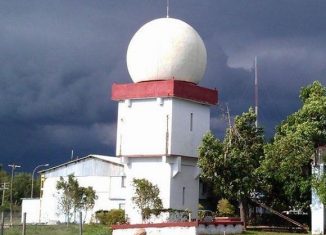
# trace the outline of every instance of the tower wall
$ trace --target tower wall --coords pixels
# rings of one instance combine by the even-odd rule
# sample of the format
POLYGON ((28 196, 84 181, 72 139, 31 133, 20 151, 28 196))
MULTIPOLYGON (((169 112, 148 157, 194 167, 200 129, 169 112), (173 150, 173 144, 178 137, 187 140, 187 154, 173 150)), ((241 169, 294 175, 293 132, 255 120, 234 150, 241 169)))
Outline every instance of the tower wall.
POLYGON ((167 115, 171 116, 171 100, 165 100, 161 106, 159 99, 153 98, 149 99, 127 100, 119 101, 117 134, 117 139, 116 154, 119 156, 125 156, 156 155, 161 155, 166 153, 166 143, 170 143, 170 137, 166 138, 166 131, 171 129, 171 124, 167 122, 167 115))
POLYGON ((160 193, 159 197, 161 198, 164 208, 170 208, 170 198, 171 192, 170 188, 171 180, 171 166, 169 163, 162 161, 162 157, 144 158, 138 158, 132 157, 128 158, 124 157, 126 178, 126 203, 125 209, 128 219, 131 224, 135 224, 144 222, 141 217, 140 212, 132 200, 135 195, 134 187, 132 183, 134 178, 140 179, 145 178, 153 184, 158 186, 160 193))
POLYGON ((209 106, 194 102, 186 100, 178 99, 174 99, 172 106, 172 117, 171 140, 171 153, 175 155, 187 156, 192 157, 198 157, 198 148, 200 144, 204 134, 209 131, 210 121, 210 111, 209 106))
POLYGON ((168 81, 159 81, 130 84, 114 84, 112 90, 112 99, 119 101, 118 108, 117 137, 116 155, 123 157, 126 177, 126 213, 130 223, 134 224, 143 222, 139 210, 134 204, 132 199, 135 195, 133 184, 133 178, 145 178, 153 184, 158 186, 164 208, 187 209, 193 212, 192 216, 196 218, 199 198, 199 168, 197 167, 198 149, 204 134, 209 131, 210 115, 210 105, 217 104, 217 91, 205 88, 186 82, 172 80, 168 81))
POLYGON ((162 98, 137 99, 129 99, 119 102, 116 154, 119 156, 137 156, 148 155, 152 156, 159 155, 176 155, 193 157, 197 157, 197 149, 204 134, 209 131, 209 121, 210 115, 209 106, 194 102, 177 98, 162 98))

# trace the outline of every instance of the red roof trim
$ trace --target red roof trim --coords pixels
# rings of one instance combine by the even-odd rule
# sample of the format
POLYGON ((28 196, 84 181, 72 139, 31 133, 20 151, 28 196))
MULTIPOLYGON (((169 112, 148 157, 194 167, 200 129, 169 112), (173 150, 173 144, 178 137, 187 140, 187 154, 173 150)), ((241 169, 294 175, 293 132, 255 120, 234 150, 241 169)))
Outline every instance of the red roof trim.
POLYGON ((112 100, 116 100, 137 99, 149 98, 166 97, 175 97, 188 100, 211 105, 216 105, 218 101, 218 91, 215 89, 204 88, 189 82, 180 81, 176 80, 165 80, 161 81, 151 81, 138 83, 120 84, 112 84, 112 100))

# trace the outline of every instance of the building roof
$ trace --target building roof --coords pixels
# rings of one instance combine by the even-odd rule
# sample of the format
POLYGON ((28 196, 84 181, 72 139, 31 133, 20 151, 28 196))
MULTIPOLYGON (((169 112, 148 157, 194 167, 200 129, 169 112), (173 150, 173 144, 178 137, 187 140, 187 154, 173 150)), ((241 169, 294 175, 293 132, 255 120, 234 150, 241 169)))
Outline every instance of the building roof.
POLYGON ((112 163, 118 165, 123 165, 121 162, 121 158, 119 157, 109 156, 101 155, 91 154, 82 158, 74 159, 65 163, 59 164, 61 165, 54 166, 50 168, 39 171, 39 173, 42 173, 54 170, 63 166, 68 166, 66 165, 74 164, 78 162, 83 161, 87 159, 91 159, 92 158, 104 161, 110 163, 112 163))

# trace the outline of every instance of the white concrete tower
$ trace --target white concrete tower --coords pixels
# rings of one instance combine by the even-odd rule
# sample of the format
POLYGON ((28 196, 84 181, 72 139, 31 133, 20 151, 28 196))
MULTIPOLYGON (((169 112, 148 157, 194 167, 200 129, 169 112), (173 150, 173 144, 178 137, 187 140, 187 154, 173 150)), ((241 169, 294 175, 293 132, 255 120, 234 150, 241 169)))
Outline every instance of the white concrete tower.
POLYGON ((139 29, 133 37, 129 45, 127 55, 127 64, 130 75, 134 83, 126 84, 113 84, 112 89, 112 99, 118 101, 117 139, 116 152, 117 156, 121 156, 125 165, 127 194, 126 203, 126 211, 130 223, 138 223, 142 221, 140 215, 132 202, 133 193, 132 182, 133 178, 145 178, 154 184, 158 185, 164 208, 187 209, 193 211, 193 216, 197 216, 199 181, 198 177, 200 172, 197 166, 198 155, 197 150, 205 133, 209 131, 210 115, 210 105, 217 104, 217 90, 201 87, 197 85, 203 77, 206 67, 206 51, 204 43, 198 34, 191 26, 180 20, 169 18, 162 18, 151 21, 139 29))

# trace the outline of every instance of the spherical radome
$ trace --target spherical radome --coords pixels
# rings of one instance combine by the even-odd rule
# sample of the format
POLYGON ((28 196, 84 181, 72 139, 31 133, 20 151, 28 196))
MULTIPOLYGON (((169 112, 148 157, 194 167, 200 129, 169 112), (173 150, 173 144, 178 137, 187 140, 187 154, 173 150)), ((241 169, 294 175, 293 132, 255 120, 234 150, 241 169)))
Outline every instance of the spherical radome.
POLYGON ((149 22, 140 28, 132 38, 127 51, 127 65, 130 76, 135 83, 144 81, 161 80, 167 80, 172 79, 191 82, 196 84, 201 81, 205 73, 207 57, 205 45, 197 32, 189 25, 181 20, 170 18, 161 18, 149 22))

